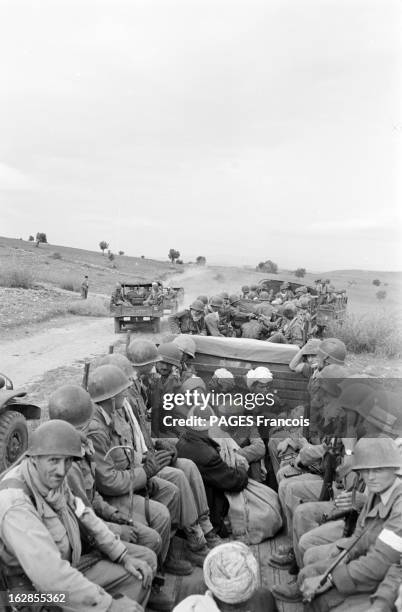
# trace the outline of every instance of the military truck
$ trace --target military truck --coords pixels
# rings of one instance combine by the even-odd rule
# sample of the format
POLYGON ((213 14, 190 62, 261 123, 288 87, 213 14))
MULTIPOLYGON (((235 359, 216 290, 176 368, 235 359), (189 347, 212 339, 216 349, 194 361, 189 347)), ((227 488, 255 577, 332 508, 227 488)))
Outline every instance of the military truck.
POLYGON ((28 431, 27 420, 35 419, 39 419, 41 415, 41 409, 37 406, 30 403, 25 400, 26 392, 22 390, 15 390, 12 382, 8 376, 0 373, 0 472, 2 472, 15 462, 22 453, 27 449, 28 443, 28 431))
POLYGON ((158 285, 161 291, 160 298, 157 303, 149 304, 145 303, 151 292, 152 283, 120 283, 121 289, 118 294, 114 293, 111 300, 110 307, 110 316, 114 318, 114 329, 116 333, 130 329, 132 330, 147 327, 151 327, 152 331, 156 333, 160 331, 161 319, 164 313, 164 307, 163 288, 162 283, 158 282, 158 285))

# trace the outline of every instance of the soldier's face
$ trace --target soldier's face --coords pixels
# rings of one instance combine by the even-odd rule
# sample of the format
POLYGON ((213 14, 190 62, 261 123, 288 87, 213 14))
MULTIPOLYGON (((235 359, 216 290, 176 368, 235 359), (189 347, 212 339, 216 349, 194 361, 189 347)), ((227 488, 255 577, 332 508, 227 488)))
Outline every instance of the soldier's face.
POLYGON ((369 492, 375 493, 379 494, 387 490, 393 483, 395 479, 396 475, 396 468, 374 468, 372 469, 366 469, 360 470, 361 475, 364 481, 369 492))
POLYGON ((160 375, 164 377, 169 375, 172 369, 172 365, 161 361, 156 363, 156 367, 157 371, 160 375))
POLYGON ((194 321, 199 321, 202 317, 202 313, 198 311, 191 309, 190 312, 191 316, 194 321))
POLYGON ((39 456, 32 459, 36 468, 41 482, 48 490, 57 489, 63 483, 64 479, 72 464, 72 458, 59 456, 39 456))
POLYGON ((124 390, 113 398, 114 402, 114 405, 115 409, 120 409, 123 407, 124 403, 125 400, 128 394, 128 390, 124 390))

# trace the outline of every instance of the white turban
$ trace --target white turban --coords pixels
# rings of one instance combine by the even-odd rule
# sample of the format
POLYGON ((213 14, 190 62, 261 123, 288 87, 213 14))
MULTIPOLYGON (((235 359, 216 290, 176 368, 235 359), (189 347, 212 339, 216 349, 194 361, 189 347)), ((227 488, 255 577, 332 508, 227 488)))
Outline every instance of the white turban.
POLYGON ((248 370, 246 377, 247 387, 250 389, 255 382, 270 382, 273 380, 273 376, 270 370, 265 367, 261 366, 254 369, 248 370))
POLYGON ((211 550, 205 559, 203 567, 204 577, 204 581, 215 597, 223 602, 231 604, 246 602, 251 598, 258 586, 259 578, 259 569, 257 561, 249 548, 244 544, 240 542, 230 542, 218 546, 211 550))
POLYGON ((224 368, 220 368, 216 370, 215 371, 213 375, 215 378, 234 379, 234 377, 232 373, 228 370, 224 368))
POLYGON ((177 605, 173 610, 173 612, 219 612, 219 609, 216 604, 212 596, 209 591, 204 595, 191 595, 186 598, 177 605))

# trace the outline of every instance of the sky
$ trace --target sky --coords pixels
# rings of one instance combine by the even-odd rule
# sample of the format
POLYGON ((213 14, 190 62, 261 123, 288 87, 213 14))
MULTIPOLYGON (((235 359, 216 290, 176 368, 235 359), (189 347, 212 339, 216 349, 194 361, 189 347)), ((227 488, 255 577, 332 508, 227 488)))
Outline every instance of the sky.
POLYGON ((288 270, 302 266, 312 271, 347 268, 402 270, 401 232, 402 88, 401 2, 395 0, 39 0, 1 0, 0 15, 0 235, 27 238, 38 231, 46 232, 50 243, 97 250, 100 240, 106 240, 113 251, 123 250, 127 255, 166 258, 171 247, 179 250, 185 262, 203 254, 209 263, 254 265, 269 258, 288 270))

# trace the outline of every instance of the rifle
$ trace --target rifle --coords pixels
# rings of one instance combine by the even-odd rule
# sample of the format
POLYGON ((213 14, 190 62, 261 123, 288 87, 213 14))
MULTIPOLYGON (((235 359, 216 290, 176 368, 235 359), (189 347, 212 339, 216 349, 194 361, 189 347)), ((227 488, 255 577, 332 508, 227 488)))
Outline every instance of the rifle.
POLYGON ((336 471, 343 446, 342 440, 339 438, 332 438, 330 445, 325 454, 322 461, 323 483, 320 494, 319 501, 328 501, 333 499, 333 491, 332 487, 336 477, 336 471))
POLYGON ((84 364, 84 371, 82 384, 83 388, 87 391, 88 387, 88 381, 90 366, 90 362, 88 361, 87 360, 84 364))

